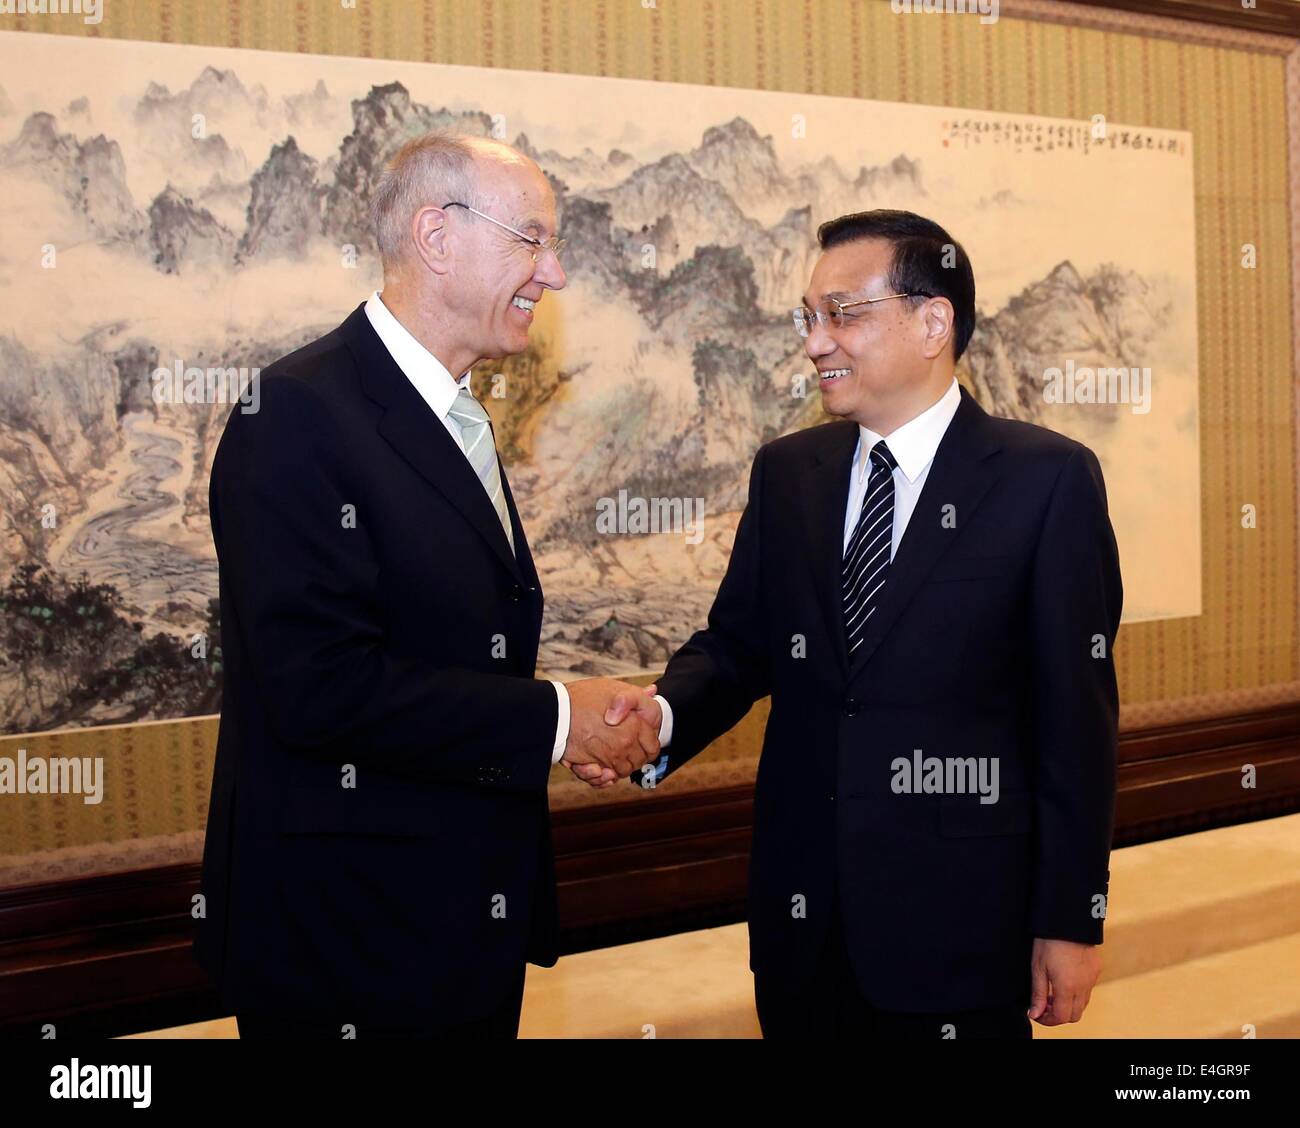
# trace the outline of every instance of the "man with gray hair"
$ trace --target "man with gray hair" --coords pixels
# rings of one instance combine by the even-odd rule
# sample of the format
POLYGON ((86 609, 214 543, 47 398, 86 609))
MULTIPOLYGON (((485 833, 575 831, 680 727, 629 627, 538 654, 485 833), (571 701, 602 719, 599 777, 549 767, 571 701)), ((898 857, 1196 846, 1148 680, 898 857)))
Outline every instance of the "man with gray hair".
POLYGON ((546 785, 553 764, 589 765, 607 779, 627 775, 659 755, 659 710, 645 691, 607 678, 563 684, 535 678, 543 605, 541 587, 485 410, 469 389, 473 365, 523 352, 539 300, 564 286, 553 191, 539 166, 507 145, 481 139, 431 133, 399 150, 372 195, 384 285, 333 331, 264 370, 260 411, 230 415, 213 464, 209 509, 219 562, 225 688, 202 875, 203 905, 195 951, 237 1017, 241 1036, 513 1038, 517 1033, 526 962, 550 966, 556 961, 557 916, 546 785), (625 723, 605 724, 605 712, 619 695, 638 704, 625 723))

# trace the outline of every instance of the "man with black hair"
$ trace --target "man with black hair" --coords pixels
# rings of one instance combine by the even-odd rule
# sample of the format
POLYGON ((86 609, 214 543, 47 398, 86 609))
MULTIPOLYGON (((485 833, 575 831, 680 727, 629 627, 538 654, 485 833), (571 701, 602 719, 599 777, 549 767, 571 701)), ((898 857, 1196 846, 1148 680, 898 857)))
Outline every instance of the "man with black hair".
MULTIPOLYGON (((1078 1021, 1099 974, 1115 787, 1118 699, 1113 653, 1123 600, 1118 558, 1099 461, 1088 447, 1047 429, 986 414, 954 376, 975 324, 975 279, 965 251, 937 223, 904 211, 870 211, 822 224, 820 257, 793 323, 818 371, 824 409, 838 421, 777 438, 758 450, 729 565, 705 627, 674 655, 658 683, 664 755, 637 780, 647 787, 684 764, 770 694, 771 704, 755 792, 748 917, 758 1014, 766 1037, 1028 1038, 1032 1027, 1078 1021)), ((596 766, 579 772, 597 785, 607 782, 596 766)))

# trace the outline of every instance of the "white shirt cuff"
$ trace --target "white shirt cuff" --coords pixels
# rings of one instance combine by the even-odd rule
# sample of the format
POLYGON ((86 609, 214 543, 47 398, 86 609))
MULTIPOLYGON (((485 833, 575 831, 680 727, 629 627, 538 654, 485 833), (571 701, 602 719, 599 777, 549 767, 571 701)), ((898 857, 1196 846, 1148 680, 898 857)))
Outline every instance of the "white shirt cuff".
POLYGON ((558 701, 558 710, 556 734, 552 757, 552 764, 558 763, 563 756, 568 740, 571 716, 571 710, 570 699, 566 688, 562 682, 551 680, 556 690, 558 701))
POLYGON ((673 715, 671 707, 667 700, 660 695, 656 694, 653 699, 660 704, 662 715, 659 733, 659 742, 661 749, 667 746, 672 739, 673 723, 673 715))

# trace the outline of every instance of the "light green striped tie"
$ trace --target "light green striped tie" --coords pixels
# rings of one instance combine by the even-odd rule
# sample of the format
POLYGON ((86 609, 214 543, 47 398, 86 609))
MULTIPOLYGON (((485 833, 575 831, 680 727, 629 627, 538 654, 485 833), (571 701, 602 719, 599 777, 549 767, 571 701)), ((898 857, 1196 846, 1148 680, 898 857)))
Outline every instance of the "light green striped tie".
POLYGON ((488 414, 467 387, 462 387, 449 412, 459 427, 466 456, 488 495, 498 515, 513 553, 514 545, 511 524, 503 490, 495 445, 488 414))

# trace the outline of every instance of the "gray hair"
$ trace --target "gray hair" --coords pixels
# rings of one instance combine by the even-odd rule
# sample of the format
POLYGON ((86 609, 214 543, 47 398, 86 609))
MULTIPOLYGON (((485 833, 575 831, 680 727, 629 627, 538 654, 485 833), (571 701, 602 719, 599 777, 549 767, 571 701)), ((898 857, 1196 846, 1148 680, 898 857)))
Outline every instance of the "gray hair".
POLYGON ((456 201, 477 206, 476 150, 467 138, 447 131, 435 131, 414 138, 406 142, 388 162, 376 185, 370 201, 370 219, 382 260, 387 263, 401 259, 409 239, 411 219, 420 208, 456 201))

